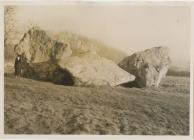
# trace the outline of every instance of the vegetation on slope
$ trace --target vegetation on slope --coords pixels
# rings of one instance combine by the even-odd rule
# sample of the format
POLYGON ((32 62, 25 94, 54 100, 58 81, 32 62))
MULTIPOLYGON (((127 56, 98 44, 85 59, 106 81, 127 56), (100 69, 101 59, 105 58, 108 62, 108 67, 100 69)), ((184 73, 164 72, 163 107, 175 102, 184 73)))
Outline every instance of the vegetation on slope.
POLYGON ((72 87, 56 85, 45 82, 41 82, 23 78, 17 79, 10 75, 5 75, 5 133, 8 134, 114 134, 141 135, 189 135, 189 79, 184 77, 167 77, 163 82, 159 88, 148 88, 144 89, 115 87, 72 87))
POLYGON ((181 71, 173 70, 174 69, 169 69, 167 73, 168 76, 177 76, 186 77, 190 77, 190 72, 185 70, 181 71))
POLYGON ((48 30, 48 34, 54 39, 69 45, 73 51, 73 55, 80 55, 76 52, 80 49, 90 50, 96 51, 98 55, 114 61, 115 63, 119 63, 122 59, 126 57, 127 55, 126 53, 119 50, 115 48, 112 47, 114 46, 109 46, 101 42, 94 39, 90 38, 87 37, 82 35, 76 34, 66 31, 67 32, 62 32, 58 33, 50 32, 48 30))

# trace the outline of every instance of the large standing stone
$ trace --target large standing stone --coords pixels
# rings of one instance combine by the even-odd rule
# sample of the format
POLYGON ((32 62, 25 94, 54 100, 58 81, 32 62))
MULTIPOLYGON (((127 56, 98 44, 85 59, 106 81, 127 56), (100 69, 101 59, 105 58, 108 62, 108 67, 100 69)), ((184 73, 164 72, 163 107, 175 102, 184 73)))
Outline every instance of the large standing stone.
POLYGON ((23 37, 20 41, 15 47, 15 53, 22 55, 20 54, 22 54, 26 56, 28 62, 33 63, 37 63, 53 60, 60 59, 64 59, 67 57, 71 56, 72 52, 72 51, 68 45, 54 40, 49 37, 44 30, 42 30, 37 27, 33 27, 26 33, 25 33, 23 37))
POLYGON ((155 48, 148 49, 144 51, 135 53, 130 56, 129 56, 123 60, 119 63, 119 66, 125 70, 136 76, 135 82, 137 87, 148 87, 153 86, 158 87, 159 84, 162 78, 165 77, 166 74, 168 70, 170 63, 169 52, 168 48, 164 47, 153 47, 155 48))

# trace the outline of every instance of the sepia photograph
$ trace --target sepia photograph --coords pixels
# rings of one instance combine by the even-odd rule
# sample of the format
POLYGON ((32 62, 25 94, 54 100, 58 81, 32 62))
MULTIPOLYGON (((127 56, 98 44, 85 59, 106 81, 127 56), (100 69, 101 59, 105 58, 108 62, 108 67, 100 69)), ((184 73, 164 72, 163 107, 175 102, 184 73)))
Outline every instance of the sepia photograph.
POLYGON ((142 5, 118 2, 107 3, 99 2, 81 3, 56 5, 20 4, 4 5, 4 134, 10 134, 75 135, 154 135, 190 136, 190 75, 191 23, 191 9, 189 5, 160 5, 148 4, 142 5))

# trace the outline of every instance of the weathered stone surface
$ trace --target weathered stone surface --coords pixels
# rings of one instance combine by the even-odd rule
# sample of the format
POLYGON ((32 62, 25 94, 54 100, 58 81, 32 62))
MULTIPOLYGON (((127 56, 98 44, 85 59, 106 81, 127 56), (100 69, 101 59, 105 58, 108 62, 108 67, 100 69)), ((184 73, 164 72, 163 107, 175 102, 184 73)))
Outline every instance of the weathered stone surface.
POLYGON ((86 86, 90 85, 88 86, 98 85, 96 86, 107 85, 114 86, 119 85, 123 83, 129 82, 134 80, 135 78, 136 77, 132 75, 118 67, 113 61, 109 60, 94 54, 86 53, 88 54, 82 54, 84 55, 77 57, 79 56, 69 57, 68 59, 61 61, 58 62, 59 66, 63 69, 65 69, 69 71, 73 76, 74 80, 74 84, 79 86, 81 85, 86 86))
POLYGON ((114 62, 98 56, 99 55, 89 54, 84 54, 84 55, 77 57, 79 56, 69 57, 68 59, 64 60, 60 60, 59 59, 58 64, 50 62, 50 61, 38 63, 23 63, 23 76, 29 78, 44 81, 49 81, 53 82, 57 84, 69 85, 82 86, 98 86, 107 85, 114 86, 118 85, 135 80, 135 76, 132 75, 118 67, 114 62))
POLYGON ((166 74, 168 70, 170 63, 169 52, 168 48, 164 47, 153 47, 155 48, 148 49, 144 51, 135 53, 130 56, 129 56, 123 60, 119 63, 119 66, 125 70, 136 76, 135 82, 138 87, 148 87, 153 86, 157 87, 162 79, 166 74))
POLYGON ((81 42, 77 50, 79 50, 76 57, 75 53, 71 56, 72 52, 68 45, 53 40, 48 36, 47 36, 45 31, 41 30, 38 28, 32 28, 26 33, 20 42, 15 48, 16 53, 21 54, 23 59, 24 59, 23 64, 23 76, 34 79, 46 81, 51 81, 55 83, 67 85, 90 86, 97 86, 106 85, 115 86, 124 83, 132 81, 136 78, 132 75, 120 68, 112 61, 97 55, 95 49, 89 49, 88 47, 84 48, 84 44, 81 42))
POLYGON ((25 33, 23 37, 20 41, 15 47, 15 53, 18 54, 24 54, 28 61, 28 62, 33 63, 45 62, 46 61, 58 59, 64 59, 67 57, 71 56, 72 52, 72 51, 68 45, 54 40, 49 37, 46 33, 46 32, 42 30, 37 27, 33 27, 26 33, 25 33))

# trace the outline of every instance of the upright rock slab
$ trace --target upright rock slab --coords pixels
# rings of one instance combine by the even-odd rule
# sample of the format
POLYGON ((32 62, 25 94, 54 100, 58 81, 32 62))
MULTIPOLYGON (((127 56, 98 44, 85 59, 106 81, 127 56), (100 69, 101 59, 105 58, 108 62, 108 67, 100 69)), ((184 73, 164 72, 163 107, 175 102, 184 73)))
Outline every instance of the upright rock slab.
POLYGON ((67 57, 71 56, 72 52, 71 48, 68 45, 54 40, 47 35, 45 31, 37 27, 33 27, 26 33, 25 33, 23 37, 20 41, 15 47, 15 53, 21 55, 21 54, 25 55, 26 58, 28 62, 33 63, 38 63, 53 60, 60 59, 64 59, 67 57))
POLYGON ((169 67, 171 60, 170 62, 169 53, 169 49, 165 47, 153 47, 155 48, 148 49, 144 51, 135 53, 130 56, 129 56, 123 60, 119 63, 119 66, 130 73, 136 76, 135 82, 137 87, 148 87, 153 86, 158 87, 158 86, 161 81, 163 77, 165 77, 169 67))

